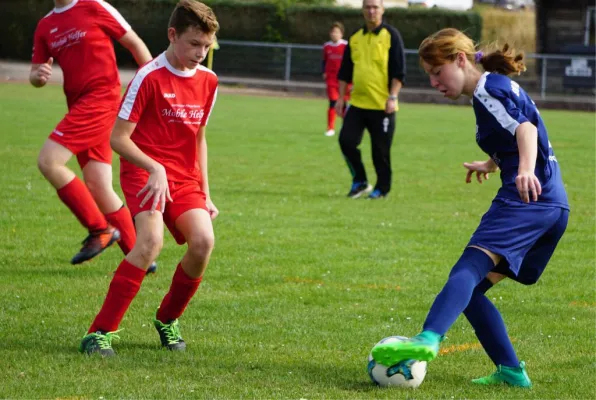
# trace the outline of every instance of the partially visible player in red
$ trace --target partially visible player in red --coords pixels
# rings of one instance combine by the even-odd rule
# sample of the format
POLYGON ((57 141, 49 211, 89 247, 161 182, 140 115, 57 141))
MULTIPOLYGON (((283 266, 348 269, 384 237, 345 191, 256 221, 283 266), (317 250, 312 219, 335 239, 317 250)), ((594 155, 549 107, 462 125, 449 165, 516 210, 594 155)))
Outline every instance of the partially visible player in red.
MULTIPOLYGON (((329 101, 329 107, 327 113, 327 129, 325 133, 326 136, 333 136, 335 133, 335 123, 336 115, 335 106, 336 102, 339 97, 339 88, 338 75, 347 41, 343 40, 344 28, 343 24, 339 22, 334 22, 331 26, 329 34, 331 40, 323 44, 323 53, 322 64, 323 78, 326 83, 327 94, 329 101)), ((345 102, 349 101, 349 90, 346 90, 345 102)))
POLYGON ((38 166, 41 172, 57 191, 59 197, 89 232, 79 253, 70 262, 77 264, 93 258, 117 240, 124 253, 128 253, 134 245, 136 234, 130 212, 113 190, 112 181, 110 134, 116 118, 121 97, 121 87, 112 40, 116 40, 129 50, 139 65, 147 63, 152 57, 146 46, 116 9, 102 0, 54 0, 55 8, 39 21, 35 33, 30 82, 34 87, 44 87, 51 77, 53 61, 57 62, 64 72, 64 87, 68 108, 68 112, 43 145, 38 158, 38 166), (65 164, 75 154, 82 171, 84 183, 65 164))
POLYGON ((137 242, 132 250, 120 264, 111 282, 104 304, 82 341, 79 350, 87 354, 98 353, 103 356, 114 355, 111 342, 126 311, 139 290, 149 264, 158 256, 163 244, 164 223, 180 245, 187 243, 187 250, 177 267, 169 290, 158 309, 154 320, 162 345, 170 350, 180 351, 187 347, 179 332, 178 319, 199 287, 214 245, 213 220, 219 212, 211 200, 208 180, 206 126, 216 99, 218 82, 217 76, 210 70, 200 65, 207 55, 219 26, 213 11, 207 6, 195 0, 180 0, 171 16, 167 33, 170 44, 166 51, 138 70, 124 97, 111 138, 112 147, 121 157, 121 186, 138 228, 137 242))

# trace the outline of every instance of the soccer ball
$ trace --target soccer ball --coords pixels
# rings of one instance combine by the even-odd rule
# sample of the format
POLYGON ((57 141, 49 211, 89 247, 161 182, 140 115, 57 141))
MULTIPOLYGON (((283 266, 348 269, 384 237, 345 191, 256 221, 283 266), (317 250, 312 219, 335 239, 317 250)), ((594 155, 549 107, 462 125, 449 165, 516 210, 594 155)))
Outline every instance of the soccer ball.
MULTIPOLYGON (((426 374, 427 362, 414 360, 404 360, 395 365, 389 367, 376 363, 371 354, 369 354, 367 371, 372 381, 380 387, 396 386, 410 388, 417 388, 423 381, 426 374)), ((389 343, 396 341, 406 340, 406 337, 398 336, 391 336, 381 340, 378 344, 389 343)))

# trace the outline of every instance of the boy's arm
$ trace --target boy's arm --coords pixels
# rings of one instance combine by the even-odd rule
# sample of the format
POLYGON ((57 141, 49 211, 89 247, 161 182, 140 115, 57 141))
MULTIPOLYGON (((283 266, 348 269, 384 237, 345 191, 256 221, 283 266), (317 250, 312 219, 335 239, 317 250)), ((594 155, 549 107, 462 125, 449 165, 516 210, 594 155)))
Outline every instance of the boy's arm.
POLYGON ((141 38, 137 35, 135 31, 130 30, 125 34, 118 40, 121 45, 130 51, 139 66, 141 66, 152 60, 152 56, 149 50, 141 38))
POLYGON ((113 150, 128 161, 137 166, 151 173, 163 166, 148 156, 132 141, 131 136, 137 124, 133 122, 128 121, 118 117, 112 132, 110 142, 113 150))
POLYGON ((210 198, 210 194, 208 178, 208 154, 206 138, 206 126, 201 126, 198 131, 197 136, 197 146, 198 150, 199 166, 202 176, 202 190, 205 194, 208 200, 210 198))
POLYGON ((205 193, 206 197, 206 206, 212 220, 218 216, 219 212, 217 208, 213 203, 210 197, 210 193, 208 177, 208 155, 206 137, 206 126, 201 126, 197 134, 197 142, 199 162, 198 162, 202 177, 202 183, 201 190, 205 193))
POLYGON ((144 194, 144 197, 140 205, 142 207, 153 198, 151 213, 160 206, 161 212, 164 213, 166 200, 172 201, 170 194, 165 167, 145 154, 132 140, 131 136, 136 126, 136 123, 118 118, 112 132, 110 143, 114 151, 127 160, 137 166, 149 172, 149 177, 145 186, 138 192, 137 196, 144 194))
POLYGON ((40 64, 32 64, 30 72, 29 79, 30 83, 35 87, 39 88, 45 86, 52 74, 52 69, 53 59, 51 56, 46 63, 40 64))

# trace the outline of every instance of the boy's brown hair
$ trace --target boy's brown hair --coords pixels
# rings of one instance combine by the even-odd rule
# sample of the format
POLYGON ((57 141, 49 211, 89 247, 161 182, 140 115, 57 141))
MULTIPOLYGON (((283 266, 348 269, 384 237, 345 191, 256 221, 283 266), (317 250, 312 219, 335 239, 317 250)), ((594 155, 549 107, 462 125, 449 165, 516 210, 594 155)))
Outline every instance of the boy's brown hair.
POLYGON ((344 26, 341 22, 337 21, 336 21, 334 22, 333 22, 330 28, 330 31, 334 29, 334 28, 338 28, 341 32, 343 36, 344 32, 344 26))
POLYGON ((171 15, 168 26, 175 29, 177 35, 183 34, 189 27, 197 29, 207 34, 216 33, 219 28, 219 24, 214 13, 210 7, 196 0, 180 0, 171 15))

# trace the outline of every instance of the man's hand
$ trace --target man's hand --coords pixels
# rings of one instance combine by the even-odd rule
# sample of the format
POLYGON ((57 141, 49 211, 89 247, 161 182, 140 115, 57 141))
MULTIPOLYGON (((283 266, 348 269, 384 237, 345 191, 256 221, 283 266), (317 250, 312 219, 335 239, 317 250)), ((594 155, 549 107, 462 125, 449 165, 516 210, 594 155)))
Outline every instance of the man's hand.
POLYGON ((336 115, 342 118, 344 117, 344 113, 345 103, 344 98, 340 97, 336 102, 335 107, 336 115))

